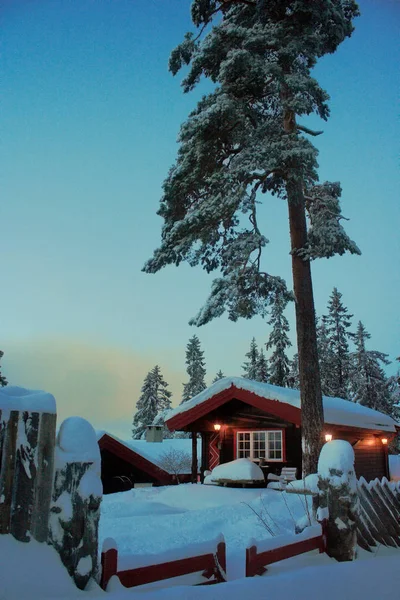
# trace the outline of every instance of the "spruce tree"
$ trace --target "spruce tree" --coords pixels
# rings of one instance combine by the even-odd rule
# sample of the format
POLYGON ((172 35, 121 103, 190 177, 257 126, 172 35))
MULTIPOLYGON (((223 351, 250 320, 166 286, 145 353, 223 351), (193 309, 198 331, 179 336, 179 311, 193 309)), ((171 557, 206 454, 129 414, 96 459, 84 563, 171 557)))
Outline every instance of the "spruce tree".
POLYGON ((287 377, 288 378, 290 362, 286 354, 286 349, 292 345, 288 337, 289 327, 289 323, 284 315, 284 311, 286 307, 286 303, 281 296, 278 296, 271 310, 271 316, 268 322, 272 329, 266 344, 266 349, 274 349, 269 359, 269 379, 270 383, 278 386, 285 387, 288 385, 287 377))
POLYGON ((352 355, 352 366, 351 387, 352 399, 356 402, 368 407, 385 413, 391 415, 393 414, 393 406, 387 379, 381 364, 386 365, 390 363, 387 358, 388 355, 377 351, 371 351, 366 349, 366 343, 371 337, 360 320, 355 336, 355 342, 356 350, 352 355))
MULTIPOLYGON (((1 369, 0 372, 0 387, 4 387, 7 386, 8 382, 6 378, 6 377, 1 374, 1 369)), ((0 361, 3 356, 4 356, 4 352, 0 350, 0 361)))
POLYGON ((260 382, 268 382, 269 380, 269 375, 268 362, 265 356, 264 352, 262 348, 261 347, 258 354, 257 367, 257 373, 256 380, 260 382))
POLYGON ((195 335, 188 342, 186 350, 186 358, 187 372, 189 376, 189 381, 183 385, 183 392, 181 404, 189 400, 198 394, 207 387, 205 381, 206 370, 205 368, 204 353, 201 349, 199 338, 195 335))
POLYGON ((168 385, 162 375, 159 367, 157 364, 146 376, 141 390, 141 394, 136 406, 136 412, 133 419, 132 435, 133 439, 140 439, 144 436, 147 426, 153 424, 154 420, 159 412, 164 411, 171 408, 171 392, 167 389, 168 385))
POLYGON ((331 367, 333 360, 333 355, 330 343, 330 341, 325 322, 321 319, 319 324, 317 320, 317 335, 318 351, 322 393, 325 395, 330 395, 331 373, 331 367))
POLYGON ((299 364, 298 355, 296 352, 289 364, 289 371, 287 380, 288 382, 288 387, 295 389, 300 389, 300 385, 299 364))
POLYGON ((310 261, 315 258, 360 251, 341 226, 340 184, 327 182, 318 185, 316 150, 307 137, 321 134, 299 123, 299 118, 315 113, 325 120, 329 117, 328 96, 310 73, 320 57, 335 51, 340 43, 353 33, 352 19, 359 14, 355 0, 299 0, 295 2, 278 0, 193 0, 191 7, 192 21, 199 30, 197 37, 190 32, 171 54, 170 69, 174 75, 185 65, 191 65, 183 83, 184 91, 191 91, 204 75, 215 84, 214 90, 202 98, 181 129, 178 157, 164 184, 164 193, 159 211, 164 220, 161 246, 143 269, 151 274, 169 264, 180 264, 183 260, 194 266, 199 264, 209 272, 218 269, 221 274, 212 284, 211 295, 192 323, 202 325, 227 311, 231 320, 267 314, 268 307, 279 295, 290 298, 284 281, 263 268, 263 252, 268 242, 258 221, 257 209, 261 193, 270 193, 288 201, 294 295, 296 299, 296 317, 302 411, 303 469, 304 473, 315 472, 322 442, 323 412, 320 386, 310 261), (248 228, 243 225, 246 215, 249 220, 248 228), (307 232, 307 214, 310 225, 307 232))
POLYGON ((343 304, 341 299, 342 295, 335 286, 328 303, 328 315, 323 316, 322 320, 326 329, 326 334, 329 341, 329 371, 325 374, 326 386, 326 395, 348 399, 349 393, 350 358, 348 341, 354 336, 350 331, 352 315, 348 314, 348 310, 343 304))
POLYGON ((214 383, 219 380, 225 377, 225 376, 221 370, 219 370, 216 374, 216 375, 213 380, 212 383, 214 383))
POLYGON ((257 344, 255 338, 253 337, 251 342, 249 351, 244 356, 249 359, 242 365, 243 373, 243 377, 249 379, 254 380, 258 380, 258 373, 259 369, 258 365, 259 357, 259 353, 257 344))

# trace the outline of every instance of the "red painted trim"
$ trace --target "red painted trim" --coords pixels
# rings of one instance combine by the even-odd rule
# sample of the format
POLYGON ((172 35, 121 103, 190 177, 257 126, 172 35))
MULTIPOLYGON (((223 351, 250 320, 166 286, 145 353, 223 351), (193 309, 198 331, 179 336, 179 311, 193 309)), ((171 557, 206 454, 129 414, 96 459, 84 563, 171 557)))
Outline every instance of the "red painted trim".
POLYGON ((237 452, 237 433, 240 432, 266 431, 282 431, 282 459, 264 459, 268 462, 274 462, 279 463, 286 462, 286 428, 270 427, 267 428, 263 427, 258 428, 232 428, 234 439, 234 459, 238 459, 237 452))
POLYGON ((103 568, 101 579, 101 585, 102 589, 106 589, 109 579, 114 575, 118 576, 122 585, 128 588, 151 583, 180 576, 191 573, 202 572, 203 577, 210 578, 214 576, 214 583, 226 581, 226 552, 225 541, 218 544, 215 554, 211 553, 164 563, 131 569, 117 572, 117 549, 112 549, 102 554, 101 560, 103 568))
POLYGON ((231 387, 216 394, 205 401, 184 412, 177 414, 165 422, 170 430, 178 430, 189 425, 199 419, 226 403, 233 399, 238 399, 262 411, 273 415, 283 420, 297 425, 301 425, 301 410, 288 404, 279 401, 267 399, 256 394, 236 387, 232 384, 231 387))
POLYGON ((251 577, 265 572, 265 567, 270 564, 286 559, 317 549, 323 553, 325 546, 324 535, 322 533, 317 536, 281 547, 269 550, 258 554, 256 545, 246 549, 246 577, 251 577))
POLYGON ((139 469, 143 471, 155 479, 160 483, 164 484, 168 484, 172 483, 172 475, 129 448, 114 438, 105 433, 98 442, 100 450, 106 450, 139 469))
POLYGON ((102 569, 101 574, 100 585, 102 589, 106 590, 109 581, 113 576, 117 574, 118 552, 116 548, 111 548, 106 552, 102 552, 101 557, 101 565, 102 569))

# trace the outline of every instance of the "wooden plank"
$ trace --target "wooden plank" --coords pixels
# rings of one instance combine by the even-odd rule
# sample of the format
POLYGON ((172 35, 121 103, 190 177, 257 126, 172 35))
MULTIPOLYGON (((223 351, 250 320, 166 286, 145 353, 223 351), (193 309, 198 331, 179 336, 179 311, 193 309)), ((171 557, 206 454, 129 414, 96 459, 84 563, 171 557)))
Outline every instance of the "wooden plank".
POLYGON ((260 553, 257 552, 256 546, 250 547, 248 554, 246 551, 246 576, 252 576, 256 574, 262 574, 265 570, 266 566, 316 549, 320 550, 324 542, 321 534, 318 536, 276 548, 260 553))
POLYGON ((19 415, 16 454, 13 487, 13 493, 10 520, 10 532, 16 540, 23 542, 30 542, 30 531, 34 500, 34 488, 37 471, 36 461, 39 425, 39 413, 35 412, 21 411, 19 415))
POLYGON ((200 556, 192 557, 170 562, 127 570, 118 572, 118 576, 122 584, 128 588, 164 580, 180 576, 191 573, 202 572, 209 569, 215 570, 215 559, 213 554, 206 554, 200 556))
POLYGON ((385 527, 375 510, 374 504, 372 499, 365 484, 358 485, 360 504, 364 511, 364 515, 370 532, 376 541, 384 545, 393 547, 397 546, 390 536, 385 533, 385 527))
POLYGON ((48 525, 53 484, 54 470, 54 460, 56 429, 56 414, 45 413, 41 415, 38 441, 37 448, 37 464, 38 466, 34 491, 34 501, 31 525, 31 533, 33 538, 39 542, 47 542, 48 538, 48 525))
POLYGON ((388 520, 375 494, 372 493, 364 483, 360 486, 364 495, 371 506, 370 515, 371 519, 375 521, 376 526, 379 532, 380 536, 383 540, 383 544, 392 547, 397 547, 396 542, 392 535, 392 529, 388 520))
POLYGON ((16 452, 16 444, 18 427, 19 411, 10 411, 10 415, 6 425, 3 441, 3 445, 2 458, 0 468, 0 496, 3 500, 0 504, 0 534, 5 534, 10 532, 10 521, 12 497, 16 452))
POLYGON ((387 498, 382 488, 382 486, 379 482, 379 484, 373 486, 371 493, 376 496, 380 503, 384 519, 388 522, 388 528, 390 525, 390 530, 393 536, 395 537, 400 535, 400 524, 392 511, 391 503, 387 498))

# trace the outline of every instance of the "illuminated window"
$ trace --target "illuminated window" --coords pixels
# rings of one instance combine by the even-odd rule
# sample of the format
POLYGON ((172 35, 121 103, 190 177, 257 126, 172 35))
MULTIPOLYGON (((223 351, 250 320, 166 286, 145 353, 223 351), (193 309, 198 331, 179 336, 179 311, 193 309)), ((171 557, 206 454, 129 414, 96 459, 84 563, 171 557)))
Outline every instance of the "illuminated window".
POLYGON ((257 461, 264 459, 268 461, 279 461, 283 460, 282 434, 282 430, 271 430, 269 431, 241 431, 237 432, 237 458, 249 458, 250 460, 257 461))

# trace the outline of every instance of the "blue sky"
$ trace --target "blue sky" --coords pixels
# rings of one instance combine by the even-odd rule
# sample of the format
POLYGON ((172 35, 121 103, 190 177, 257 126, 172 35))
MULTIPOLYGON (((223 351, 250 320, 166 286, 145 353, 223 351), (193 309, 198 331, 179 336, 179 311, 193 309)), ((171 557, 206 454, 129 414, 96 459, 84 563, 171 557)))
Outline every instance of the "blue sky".
MULTIPOLYGON (((161 219, 156 215, 163 181, 176 156, 178 128, 209 84, 188 95, 183 95, 178 77, 173 78, 167 71, 168 55, 190 27, 189 0, 74 0, 8 1, 3 6, 2 115, 2 201, 0 206, 2 271, 1 318, 1 347, 5 352, 3 368, 11 383, 45 389, 56 394, 60 418, 76 413, 91 419, 95 426, 128 432, 143 378, 153 365, 159 363, 178 403, 185 378, 185 346, 189 337, 197 332, 205 352, 209 382, 219 368, 226 374, 240 375, 243 358, 253 335, 260 344, 266 341, 270 328, 260 319, 231 323, 225 316, 196 331, 187 324, 207 297, 212 278, 198 269, 170 267, 155 275, 142 274, 141 267, 159 242, 161 219)), ((328 123, 316 123, 325 133, 314 140, 320 151, 320 179, 341 180, 343 191, 342 204, 347 230, 363 251, 362 257, 347 256, 313 263, 313 273, 317 313, 322 314, 333 287, 337 286, 355 321, 361 319, 372 335, 371 346, 394 357, 399 356, 399 257, 399 121, 398 117, 400 6, 395 0, 362 0, 353 38, 344 42, 336 54, 323 59, 314 73, 330 95, 331 117, 328 123)), ((264 231, 270 241, 267 253, 270 272, 282 275, 291 283, 287 213, 284 202, 266 196, 263 201, 264 231)), ((287 309, 294 341, 294 306, 287 309)))

